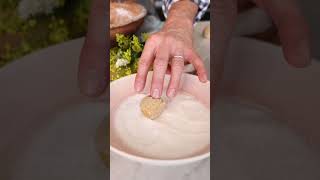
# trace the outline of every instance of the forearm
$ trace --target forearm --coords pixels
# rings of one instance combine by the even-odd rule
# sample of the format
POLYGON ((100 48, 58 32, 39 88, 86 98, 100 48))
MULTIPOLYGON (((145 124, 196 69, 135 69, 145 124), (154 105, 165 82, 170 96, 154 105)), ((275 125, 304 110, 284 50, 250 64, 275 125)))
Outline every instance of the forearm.
POLYGON ((197 13, 198 7, 196 4, 189 0, 180 0, 172 5, 168 13, 168 16, 166 21, 162 30, 164 32, 173 33, 177 38, 182 39, 188 44, 192 44, 192 39, 193 29, 194 19, 197 13))
POLYGON ((180 0, 172 5, 168 13, 168 16, 164 26, 165 28, 170 27, 176 27, 177 25, 184 26, 180 28, 191 29, 192 29, 195 17, 198 11, 198 5, 193 2, 189 0, 180 0))

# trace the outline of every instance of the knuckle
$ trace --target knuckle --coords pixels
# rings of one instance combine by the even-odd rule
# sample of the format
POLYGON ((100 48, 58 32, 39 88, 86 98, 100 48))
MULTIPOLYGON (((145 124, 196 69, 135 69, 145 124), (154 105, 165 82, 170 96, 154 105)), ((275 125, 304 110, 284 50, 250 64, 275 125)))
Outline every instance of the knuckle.
POLYGON ((167 65, 166 61, 162 58, 157 58, 154 62, 154 67, 162 67, 160 68, 165 67, 167 66, 167 65))
POLYGON ((168 89, 170 89, 174 88, 175 89, 179 87, 179 83, 177 79, 172 79, 170 84, 169 85, 168 89))
POLYGON ((144 76, 142 74, 138 73, 137 72, 136 81, 137 82, 143 82, 144 80, 144 76))
POLYGON ((195 59, 193 64, 197 67, 199 68, 203 68, 204 66, 203 62, 199 59, 197 59, 199 58, 195 59))
POLYGON ((197 72, 202 75, 206 74, 206 71, 202 68, 197 71, 197 72))
POLYGON ((152 83, 154 85, 157 87, 161 86, 162 82, 163 82, 161 77, 157 75, 154 75, 152 83))
POLYGON ((205 66, 197 65, 198 66, 194 65, 198 74, 205 74, 206 72, 205 68, 203 67, 205 66))
POLYGON ((147 67, 149 65, 148 61, 147 61, 143 59, 139 60, 139 61, 138 65, 139 63, 139 67, 147 67))
POLYGON ((150 42, 158 42, 160 40, 161 36, 162 35, 160 35, 158 33, 150 35, 149 39, 147 40, 150 42))
POLYGON ((178 65, 175 65, 171 66, 171 69, 173 73, 179 71, 181 70, 179 69, 183 69, 183 66, 178 65))
POLYGON ((162 87, 163 82, 163 78, 156 74, 153 76, 152 83, 152 89, 157 88, 161 89, 159 88, 162 87))
POLYGON ((171 64, 171 68, 174 69, 180 68, 184 66, 184 61, 180 60, 173 60, 171 64))
POLYGON ((181 42, 183 41, 177 40, 174 42, 174 51, 176 52, 183 53, 183 48, 186 47, 185 43, 181 42))
POLYGON ((190 59, 192 58, 192 53, 193 53, 192 49, 188 48, 187 49, 186 48, 184 52, 185 58, 190 59))

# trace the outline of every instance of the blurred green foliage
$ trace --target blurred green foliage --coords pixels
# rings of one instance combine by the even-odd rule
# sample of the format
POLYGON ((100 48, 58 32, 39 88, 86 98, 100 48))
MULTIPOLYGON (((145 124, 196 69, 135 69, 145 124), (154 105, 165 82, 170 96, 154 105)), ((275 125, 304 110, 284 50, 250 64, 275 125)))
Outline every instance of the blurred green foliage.
POLYGON ((146 41, 148 37, 148 34, 143 33, 141 39, 139 39, 136 35, 132 35, 116 34, 116 36, 117 46, 114 47, 110 49, 110 77, 111 81, 115 80, 120 78, 137 72, 138 64, 139 59, 140 57, 146 41), (125 61, 125 65, 117 66, 117 61, 121 60, 119 61, 125 61))
POLYGON ((87 29, 87 22, 91 0, 75 0, 71 1, 61 0, 56 0, 59 2, 59 6, 50 14, 41 14, 24 19, 21 19, 18 13, 18 4, 20 0, 1 0, 0 3, 0 67, 1 67, 12 61, 37 50, 56 44, 84 36, 87 29))

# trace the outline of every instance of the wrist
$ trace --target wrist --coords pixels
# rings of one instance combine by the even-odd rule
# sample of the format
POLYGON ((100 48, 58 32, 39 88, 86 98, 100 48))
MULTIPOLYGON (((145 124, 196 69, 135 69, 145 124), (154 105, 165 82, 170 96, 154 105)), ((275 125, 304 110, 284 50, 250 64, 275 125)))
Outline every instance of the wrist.
POLYGON ((187 31, 193 31, 193 21, 190 21, 190 20, 177 17, 171 17, 173 18, 168 18, 164 25, 164 29, 181 29, 187 31))
POLYGON ((192 26, 194 22, 195 17, 198 11, 198 5, 192 1, 190 0, 178 0, 177 2, 173 3, 168 13, 167 23, 168 22, 172 21, 176 22, 180 22, 187 26, 192 26))

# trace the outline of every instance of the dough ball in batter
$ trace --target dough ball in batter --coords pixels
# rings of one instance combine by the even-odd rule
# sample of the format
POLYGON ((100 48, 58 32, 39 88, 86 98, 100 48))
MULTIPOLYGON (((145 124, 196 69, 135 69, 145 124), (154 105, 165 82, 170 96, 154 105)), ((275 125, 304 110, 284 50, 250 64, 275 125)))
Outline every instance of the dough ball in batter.
POLYGON ((164 110, 166 106, 166 102, 161 98, 157 99, 150 96, 145 96, 147 97, 143 98, 140 104, 140 107, 142 112, 146 117, 150 119, 154 119, 160 116, 163 111, 164 110))

